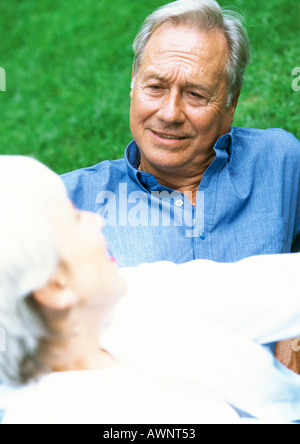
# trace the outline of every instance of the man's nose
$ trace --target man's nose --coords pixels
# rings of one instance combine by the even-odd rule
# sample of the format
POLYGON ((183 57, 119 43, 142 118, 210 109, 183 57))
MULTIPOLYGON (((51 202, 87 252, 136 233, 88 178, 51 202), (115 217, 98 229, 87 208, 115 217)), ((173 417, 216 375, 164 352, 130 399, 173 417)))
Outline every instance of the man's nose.
POLYGON ((158 117, 163 121, 167 123, 184 123, 185 117, 183 110, 183 105, 181 96, 179 91, 171 91, 164 95, 161 103, 160 108, 158 112, 158 117))

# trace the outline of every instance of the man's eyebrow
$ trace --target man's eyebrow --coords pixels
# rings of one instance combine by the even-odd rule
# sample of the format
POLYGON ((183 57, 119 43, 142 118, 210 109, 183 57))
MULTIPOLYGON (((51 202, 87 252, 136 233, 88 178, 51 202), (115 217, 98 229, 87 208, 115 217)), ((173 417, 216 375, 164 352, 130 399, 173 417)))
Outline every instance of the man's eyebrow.
POLYGON ((145 81, 153 80, 157 80, 161 82, 167 82, 167 80, 165 78, 158 74, 154 73, 148 73, 145 77, 145 81))
MULTIPOLYGON (((211 90, 207 85, 192 83, 194 82, 186 82, 185 87, 188 88, 195 89, 199 91, 205 92, 209 94, 211 94, 211 90)), ((151 72, 145 76, 145 82, 152 80, 156 80, 163 83, 168 83, 168 79, 157 73, 151 73, 151 72)))

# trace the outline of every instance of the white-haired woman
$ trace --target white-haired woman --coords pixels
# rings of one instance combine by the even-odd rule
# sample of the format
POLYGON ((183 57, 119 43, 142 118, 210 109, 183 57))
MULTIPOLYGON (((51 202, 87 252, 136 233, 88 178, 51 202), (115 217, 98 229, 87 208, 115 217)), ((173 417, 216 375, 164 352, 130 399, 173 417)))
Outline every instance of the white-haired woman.
POLYGON ((6 352, 0 355, 0 381, 5 382, 26 383, 47 369, 53 369, 53 363, 48 363, 49 358, 44 350, 55 348, 52 353, 57 363, 57 370, 61 369, 67 359, 70 369, 77 360, 85 367, 84 353, 88 354, 88 361, 96 366, 107 357, 96 344, 93 357, 93 345, 91 339, 83 348, 68 346, 68 354, 64 348, 66 344, 76 343, 77 337, 71 338, 65 335, 65 324, 70 324, 70 333, 72 333, 72 323, 77 323, 74 312, 69 320, 68 309, 77 305, 78 314, 82 319, 87 315, 89 327, 94 322, 98 332, 100 319, 122 294, 124 286, 118 275, 116 264, 107 257, 104 239, 101 235, 102 220, 98 215, 77 211, 69 201, 64 186, 56 174, 34 160, 21 157, 1 157, 0 166, 0 204, 3 212, 0 222, 0 309, 0 324, 6 333, 6 352), (94 310, 97 304, 102 308, 98 311, 94 310), (88 303, 83 306, 81 299, 88 303), (59 347, 55 345, 58 339, 59 347))
MULTIPOLYGON (((84 422, 93 423, 172 422, 176 423, 199 419, 199 398, 195 389, 187 388, 181 393, 169 382, 170 388, 163 384, 151 380, 130 369, 121 367, 110 354, 99 346, 99 334, 106 324, 115 304, 124 293, 125 287, 114 261, 109 255, 101 232, 102 222, 100 216, 76 210, 68 199, 62 182, 52 171, 32 159, 21 157, 0 156, 0 204, 1 208, 0 229, 0 323, 3 346, 0 352, 0 410, 6 410, 5 423, 84 422), (188 400, 190 408, 186 408, 184 400, 188 400), (18 387, 8 391, 8 386, 18 387)), ((223 419, 234 420, 236 413, 224 403, 209 399, 205 403, 202 418, 215 418, 221 411, 223 419)))
POLYGON ((96 215, 76 210, 70 202, 60 179, 53 172, 34 160, 21 157, 0 156, 0 202, 2 213, 0 220, 0 323, 3 346, 0 350, 0 410, 6 410, 4 422, 47 423, 182 423, 237 422, 237 414, 227 403, 264 419, 273 420, 294 420, 300 418, 300 378, 282 366, 260 345, 300 334, 299 318, 300 304, 298 279, 299 255, 252 258, 236 264, 219 264, 208 261, 198 261, 188 264, 159 263, 122 271, 129 288, 126 296, 121 298, 125 290, 124 282, 116 265, 107 252, 104 239, 101 233, 102 220, 96 215), (283 300, 287 309, 280 310, 283 300), (240 291, 246 295, 241 302, 240 291), (197 284, 201 278, 201 291, 197 284))

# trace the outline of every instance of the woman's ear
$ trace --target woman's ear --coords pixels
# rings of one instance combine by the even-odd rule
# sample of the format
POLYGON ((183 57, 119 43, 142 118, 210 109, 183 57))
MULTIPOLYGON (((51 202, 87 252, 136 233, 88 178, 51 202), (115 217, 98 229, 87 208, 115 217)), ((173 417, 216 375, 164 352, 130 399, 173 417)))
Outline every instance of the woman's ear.
POLYGON ((37 290, 33 292, 33 296, 37 302, 39 302, 43 306, 55 310, 63 310, 68 309, 73 307, 77 304, 79 299, 78 296, 72 289, 69 285, 64 271, 60 269, 56 274, 51 280, 43 289, 37 290))

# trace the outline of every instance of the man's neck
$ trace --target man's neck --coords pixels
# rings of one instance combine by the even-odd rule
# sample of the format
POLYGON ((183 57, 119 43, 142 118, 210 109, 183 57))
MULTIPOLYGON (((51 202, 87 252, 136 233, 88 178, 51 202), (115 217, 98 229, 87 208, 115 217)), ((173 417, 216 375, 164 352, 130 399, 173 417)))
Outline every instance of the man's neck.
POLYGON ((172 190, 181 192, 181 193, 186 195, 192 203, 195 203, 197 192, 205 172, 214 160, 216 156, 215 152, 213 151, 211 156, 204 162, 200 165, 185 168, 181 167, 177 168, 163 168, 156 166, 150 164, 141 153, 141 162, 138 170, 152 174, 161 185, 172 190))

